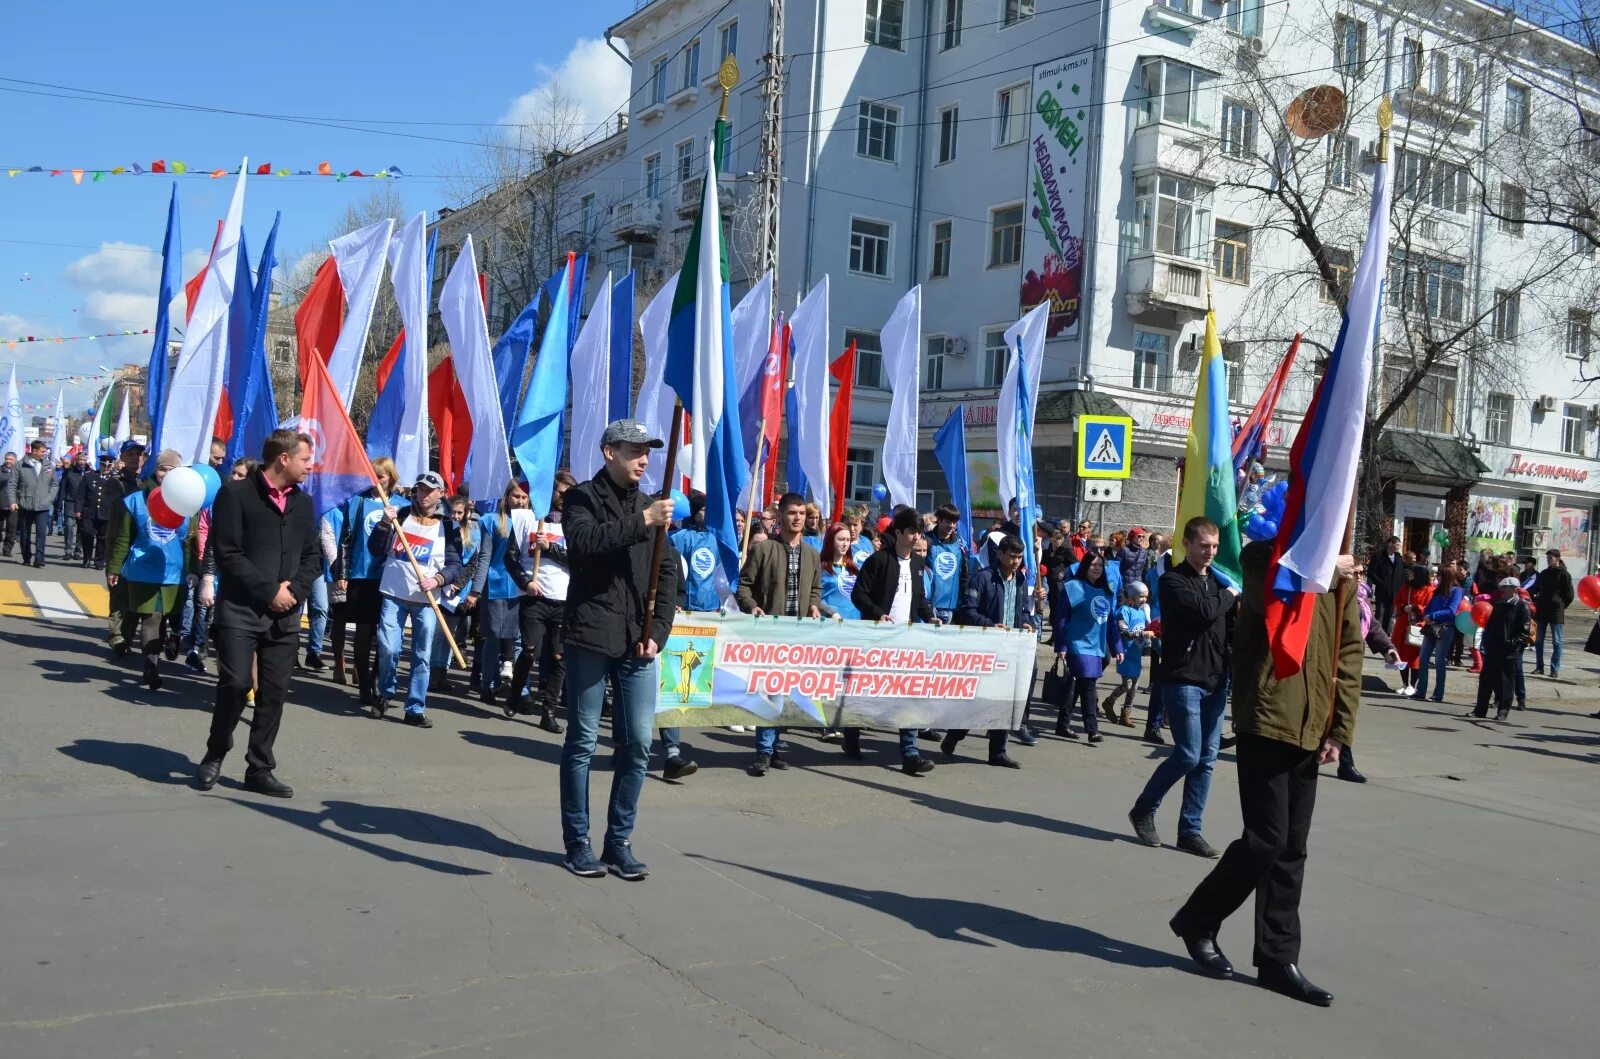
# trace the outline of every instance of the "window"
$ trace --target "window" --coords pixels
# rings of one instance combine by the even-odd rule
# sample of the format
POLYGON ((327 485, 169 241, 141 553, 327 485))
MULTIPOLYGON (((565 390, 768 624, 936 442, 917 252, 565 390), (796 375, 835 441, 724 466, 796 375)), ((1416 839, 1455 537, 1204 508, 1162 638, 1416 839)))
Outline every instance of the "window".
POLYGON ((294 360, 294 354, 291 341, 286 338, 275 339, 273 358, 278 364, 285 365, 294 360))
POLYGON ((1471 190, 1468 169, 1449 161, 1402 150, 1396 153, 1400 195, 1410 201, 1429 205, 1461 214, 1467 214, 1471 203, 1471 190))
POLYGON ((845 346, 855 341, 857 348, 854 385, 859 388, 884 389, 882 362, 881 339, 879 333, 846 329, 844 336, 845 346))
POLYGON ((953 235, 953 222, 949 220, 934 222, 932 229, 932 251, 930 269, 930 279, 947 278, 951 272, 951 258, 953 235))
POLYGON ((1228 384, 1228 398, 1231 403, 1242 404, 1245 400, 1244 373, 1243 366, 1245 343, 1237 341, 1222 342, 1222 354, 1226 369, 1228 384))
POLYGON ((700 40, 696 38, 683 48, 683 60, 679 90, 683 91, 696 87, 699 79, 700 40))
POLYGON ((1221 142, 1223 154, 1236 158, 1246 158, 1254 155, 1258 120, 1256 111, 1247 104, 1234 100, 1226 100, 1223 105, 1221 142))
POLYGON ((1164 174, 1139 177, 1135 182, 1135 215, 1140 249, 1203 260, 1208 256, 1211 240, 1209 199, 1202 194, 1201 186, 1194 182, 1164 174))
POLYGON ((849 254, 849 268, 852 273, 886 278, 889 274, 889 256, 891 229, 889 224, 852 217, 849 254))
POLYGON ((1330 268, 1334 275, 1337 290, 1324 283, 1321 290, 1321 300, 1327 303, 1337 304, 1340 297, 1347 294, 1354 265, 1352 252, 1340 249, 1327 249, 1326 254, 1330 268))
POLYGON ((1517 339, 1520 329, 1520 292, 1510 292, 1501 290, 1496 292, 1493 314, 1494 335, 1497 340, 1513 342, 1517 339))
MULTIPOLYGON (((1393 426, 1404 429, 1449 434, 1455 431, 1454 417, 1458 372, 1455 365, 1437 365, 1426 372, 1390 422, 1393 426)), ((1399 391, 1410 378, 1414 370, 1410 364, 1401 361, 1387 363, 1384 370, 1385 400, 1399 391)))
POLYGON ((865 43, 899 50, 902 46, 905 0, 866 0, 865 43))
POLYGON ((1164 122, 1210 130, 1214 103, 1211 85, 1215 78, 1212 74, 1164 59, 1148 59, 1140 66, 1141 95, 1139 125, 1164 122))
POLYGON ((657 153, 646 157, 643 162, 644 170, 644 189, 646 198, 651 199, 659 198, 661 193, 661 155, 657 153))
POLYGON ((1526 86, 1508 82, 1505 91, 1505 130, 1521 136, 1525 136, 1529 133, 1530 115, 1530 93, 1526 86))
POLYGON ((1562 434, 1561 449, 1563 453, 1578 456, 1586 455, 1585 405, 1564 403, 1562 414, 1562 434))
POLYGON ((988 267, 993 268, 1018 264, 1021 257, 1023 206, 1019 204, 990 209, 991 238, 988 267))
POLYGON ((1580 156, 1586 163, 1593 164, 1600 163, 1600 114, 1581 110, 1576 135, 1580 156))
POLYGON ((663 104, 667 97, 667 80, 670 59, 663 55, 653 60, 651 70, 651 104, 663 104))
POLYGON ((1407 38, 1403 43, 1401 54, 1401 88, 1414 89, 1420 87, 1422 81, 1424 61, 1423 45, 1419 39, 1407 38))
POLYGON ((873 102, 863 101, 859 105, 857 152, 859 156, 894 162, 897 157, 897 132, 901 113, 899 108, 873 102))
POLYGON ((1520 238, 1523 233, 1526 203, 1526 194, 1520 186, 1502 182, 1500 194, 1500 215, 1498 226, 1500 231, 1511 236, 1520 238))
POLYGON ((1035 12, 1035 0, 1003 0, 1004 6, 1003 26, 1008 27, 1032 18, 1035 12))
POLYGON ((984 331, 984 365, 983 386, 999 386, 1003 383, 1011 355, 1004 336, 1005 327, 984 331))
POLYGON ((1224 22, 1229 30, 1247 37, 1259 37, 1261 33, 1263 0, 1224 0, 1223 7, 1224 22))
POLYGON ((1387 283, 1391 306, 1428 319, 1438 319, 1454 323, 1463 323, 1465 311, 1465 267, 1460 263, 1421 255, 1396 252, 1392 260, 1387 283))
POLYGON ((1581 360, 1587 360, 1592 347, 1593 333, 1593 317, 1591 312, 1577 309, 1569 309, 1567 319, 1566 342, 1566 351, 1568 356, 1581 360))
POLYGON ((1347 70, 1351 76, 1359 78, 1364 75, 1367 41, 1367 27, 1365 22, 1339 15, 1335 20, 1335 65, 1347 70))
POLYGON ((1329 139, 1329 184, 1334 187, 1350 189, 1355 186, 1359 154, 1359 139, 1355 135, 1329 139))
POLYGON ((926 337, 923 377, 923 389, 936 391, 944 389, 944 372, 946 359, 944 349, 946 341, 944 335, 932 335, 926 337))
POLYGON ((1002 89, 997 94, 996 121, 996 147, 1002 147, 1019 142, 1026 137, 1030 94, 1029 85, 1021 84, 1002 89))
POLYGON ((675 183, 680 186, 687 184, 692 179, 694 168, 694 140, 687 140, 675 145, 675 183))
POLYGON ((591 193, 581 197, 580 204, 581 229, 584 234, 592 234, 595 230, 595 195, 591 193))
POLYGON ((1243 284, 1249 284, 1250 230, 1247 226, 1219 220, 1215 224, 1214 259, 1214 270, 1218 279, 1243 284))
POLYGON ((736 56, 738 40, 738 20, 734 19, 720 27, 718 33, 718 43, 719 65, 729 57, 736 56))
POLYGON ((1132 382, 1133 388, 1159 392, 1169 392, 1171 383, 1171 356, 1170 352, 1171 336, 1163 333, 1140 330, 1134 331, 1133 375, 1132 382))
POLYGON ((964 0, 944 0, 943 31, 942 35, 941 50, 950 50, 958 46, 961 42, 963 7, 964 0))
POLYGON ((1431 55, 1429 78, 1429 92, 1438 99, 1450 99, 1450 80, 1451 60, 1448 54, 1441 49, 1436 48, 1431 55))
POLYGON ((959 126, 959 106, 953 105, 940 110, 940 133, 938 149, 938 163, 943 164, 951 161, 956 157, 957 138, 959 126))
POLYGON ((1514 404, 1512 395, 1503 393, 1489 393, 1486 403, 1486 422, 1485 441, 1490 444, 1507 445, 1511 444, 1511 429, 1514 404))
POLYGON ((875 481, 875 452, 869 449, 847 448, 845 466, 845 490, 850 500, 857 501, 872 501, 875 481))
POLYGON ((1455 62, 1455 86, 1457 102, 1464 107, 1473 107, 1473 101, 1475 70, 1471 60, 1458 58, 1455 62))

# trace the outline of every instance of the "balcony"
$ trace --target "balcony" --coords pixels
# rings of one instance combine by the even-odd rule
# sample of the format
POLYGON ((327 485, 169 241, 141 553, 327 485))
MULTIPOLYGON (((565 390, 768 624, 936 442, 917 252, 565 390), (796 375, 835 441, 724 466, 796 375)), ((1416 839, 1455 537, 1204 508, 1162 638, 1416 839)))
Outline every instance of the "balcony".
POLYGON ((1149 123, 1138 128, 1133 135, 1129 150, 1129 161, 1131 172, 1137 174, 1159 170, 1198 179, 1206 159, 1208 144, 1216 139, 1212 132, 1198 128, 1163 121, 1149 123))
POLYGON ((1201 6, 1200 0, 1153 0, 1146 12, 1145 20, 1155 32, 1173 31, 1179 34, 1187 41, 1191 41, 1196 33, 1209 21, 1198 12, 1201 6))
POLYGON ((613 209, 611 232, 621 241, 630 243, 643 242, 652 242, 659 236, 662 220, 662 206, 659 198, 640 197, 617 203, 613 209))
POLYGON ((1180 321, 1203 317, 1207 310, 1206 280, 1209 269, 1206 262, 1157 252, 1144 252, 1129 259, 1126 270, 1128 313, 1136 316, 1159 312, 1172 312, 1180 321))
MULTIPOLYGON (((680 184, 674 195, 676 201, 675 210, 679 217, 690 219, 698 216, 704 191, 704 174, 698 174, 680 184)), ((733 176, 721 173, 718 177, 718 196, 719 212, 725 217, 731 215, 737 203, 736 198, 737 191, 733 176)))
POLYGON ((1441 127, 1463 134, 1473 133, 1482 116, 1476 105, 1476 97, 1469 104, 1462 104, 1456 97, 1436 95, 1423 85, 1412 87, 1401 87, 1394 90, 1391 97, 1396 112, 1409 118, 1427 120, 1441 127))

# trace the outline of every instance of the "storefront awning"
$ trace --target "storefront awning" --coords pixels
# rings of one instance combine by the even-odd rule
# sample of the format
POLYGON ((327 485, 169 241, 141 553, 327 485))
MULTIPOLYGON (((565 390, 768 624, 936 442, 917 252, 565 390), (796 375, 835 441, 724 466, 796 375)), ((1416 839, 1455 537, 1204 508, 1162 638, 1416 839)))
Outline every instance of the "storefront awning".
POLYGON ((1454 486, 1469 485, 1477 482, 1490 469, 1459 439, 1387 429, 1378 440, 1377 453, 1380 462, 1390 465, 1401 472, 1406 479, 1454 486))
POLYGON ((1043 392, 1039 394, 1035 414, 1035 423, 1072 423, 1079 415, 1094 415, 1132 417, 1111 397, 1097 391, 1072 389, 1043 392))

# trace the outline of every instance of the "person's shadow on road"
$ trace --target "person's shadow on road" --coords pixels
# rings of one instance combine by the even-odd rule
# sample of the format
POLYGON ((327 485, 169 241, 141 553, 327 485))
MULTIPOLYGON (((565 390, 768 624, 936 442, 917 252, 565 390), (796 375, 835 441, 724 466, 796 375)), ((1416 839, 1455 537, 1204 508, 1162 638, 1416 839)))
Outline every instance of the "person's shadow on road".
POLYGON ((88 764, 119 769, 141 779, 154 783, 173 785, 192 783, 196 766, 187 756, 171 749, 140 743, 123 743, 94 739, 80 739, 69 745, 58 747, 59 752, 74 759, 88 764))

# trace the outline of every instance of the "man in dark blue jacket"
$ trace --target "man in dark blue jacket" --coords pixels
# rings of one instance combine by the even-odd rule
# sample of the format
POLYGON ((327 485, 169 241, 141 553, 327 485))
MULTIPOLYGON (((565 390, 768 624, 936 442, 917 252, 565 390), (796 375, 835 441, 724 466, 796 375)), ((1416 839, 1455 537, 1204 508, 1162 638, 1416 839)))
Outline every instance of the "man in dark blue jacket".
MULTIPOLYGON (((1035 624, 1026 583, 1019 574, 1023 556, 1023 545, 1015 535, 1006 535, 995 548, 995 564, 979 570, 969 579, 955 616, 958 625, 990 628, 1034 630, 1035 624)), ((1003 728, 988 730, 990 765, 1009 768, 1022 767, 1007 753, 1008 731, 1003 728)), ((968 733, 968 729, 951 729, 941 743, 941 751, 947 756, 953 756, 957 745, 968 733)))

